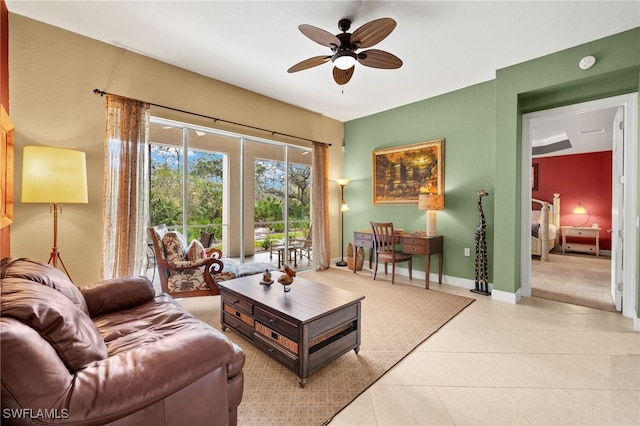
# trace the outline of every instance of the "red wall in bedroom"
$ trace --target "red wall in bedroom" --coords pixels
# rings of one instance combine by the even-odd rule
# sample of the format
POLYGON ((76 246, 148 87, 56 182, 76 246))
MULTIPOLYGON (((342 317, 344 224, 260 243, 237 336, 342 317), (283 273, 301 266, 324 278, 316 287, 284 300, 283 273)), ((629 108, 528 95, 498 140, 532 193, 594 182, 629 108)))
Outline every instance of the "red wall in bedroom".
POLYGON ((571 214, 580 201, 590 212, 590 217, 585 227, 597 223, 601 229, 600 234, 600 250, 611 250, 611 235, 608 231, 612 228, 611 212, 612 208, 612 151, 599 152, 573 155, 533 158, 532 164, 538 164, 538 191, 532 191, 532 198, 553 202, 553 193, 558 192, 560 196, 560 226, 580 226, 588 217, 571 214))

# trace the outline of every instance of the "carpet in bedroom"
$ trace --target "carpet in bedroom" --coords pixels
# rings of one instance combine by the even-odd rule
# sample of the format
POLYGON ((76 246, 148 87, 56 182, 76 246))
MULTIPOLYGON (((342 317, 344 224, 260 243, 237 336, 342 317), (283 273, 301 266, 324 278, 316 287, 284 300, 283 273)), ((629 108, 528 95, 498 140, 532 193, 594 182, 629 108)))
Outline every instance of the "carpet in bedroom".
POLYGON ((615 306, 612 301, 610 293, 611 267, 611 258, 603 256, 581 255, 568 254, 550 254, 548 262, 542 262, 536 259, 532 260, 531 287, 532 296, 608 311, 616 312, 615 306))

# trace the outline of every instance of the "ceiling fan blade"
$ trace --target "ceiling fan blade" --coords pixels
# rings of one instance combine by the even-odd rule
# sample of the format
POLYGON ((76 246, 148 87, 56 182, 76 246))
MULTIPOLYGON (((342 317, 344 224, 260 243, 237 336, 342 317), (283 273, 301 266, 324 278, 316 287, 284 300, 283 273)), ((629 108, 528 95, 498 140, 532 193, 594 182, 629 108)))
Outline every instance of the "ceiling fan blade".
POLYGON ((396 26, 396 21, 391 18, 381 18, 369 22, 363 25, 354 31, 351 36, 351 44, 355 49, 371 47, 384 39, 393 31, 396 26))
POLYGON ((316 66, 321 65, 329 61, 332 56, 317 56, 302 61, 294 65, 287 70, 288 73, 292 73, 308 69, 316 66))
POLYGON ((358 54, 358 62, 369 67, 385 69, 395 69, 400 68, 403 64, 402 60, 388 52, 376 49, 370 49, 358 54))
POLYGON ((335 81, 338 85, 343 85, 349 82, 349 81, 353 75, 355 67, 356 66, 352 66, 352 67, 346 70, 343 70, 336 67, 333 68, 333 77, 335 81))
POLYGON ((302 24, 298 26, 298 27, 301 32, 310 39, 315 42, 321 45, 334 49, 340 46, 341 44, 340 40, 334 35, 325 30, 319 28, 311 25, 306 24, 302 24))

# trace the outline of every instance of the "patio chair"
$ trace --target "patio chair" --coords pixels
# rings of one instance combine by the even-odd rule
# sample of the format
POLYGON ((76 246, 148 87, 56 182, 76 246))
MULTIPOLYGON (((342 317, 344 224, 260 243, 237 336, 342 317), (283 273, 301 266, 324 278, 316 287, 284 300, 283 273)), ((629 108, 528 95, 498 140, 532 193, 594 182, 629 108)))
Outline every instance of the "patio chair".
POLYGON ((304 256, 311 262, 312 240, 312 226, 310 226, 305 238, 300 238, 294 239, 294 244, 299 252, 299 259, 302 260, 304 256))

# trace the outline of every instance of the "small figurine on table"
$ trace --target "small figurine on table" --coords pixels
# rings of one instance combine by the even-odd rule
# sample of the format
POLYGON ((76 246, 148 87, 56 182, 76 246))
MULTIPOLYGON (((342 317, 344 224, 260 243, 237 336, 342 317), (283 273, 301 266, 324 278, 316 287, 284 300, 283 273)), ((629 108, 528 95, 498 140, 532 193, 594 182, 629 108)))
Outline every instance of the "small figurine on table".
POLYGON ((273 282, 270 271, 267 269, 266 268, 263 274, 262 280, 260 283, 260 284, 265 285, 269 285, 273 283, 273 282))
POLYGON ((278 282, 282 284, 284 287, 284 291, 286 292, 290 291, 290 289, 289 285, 293 282, 293 278, 296 276, 296 272, 287 265, 285 265, 281 272, 284 272, 284 275, 283 275, 278 278, 278 282))

